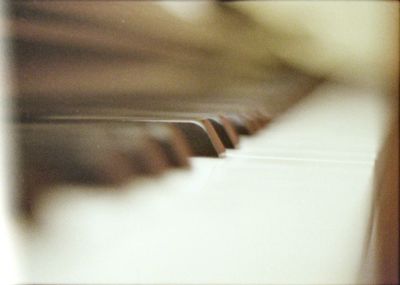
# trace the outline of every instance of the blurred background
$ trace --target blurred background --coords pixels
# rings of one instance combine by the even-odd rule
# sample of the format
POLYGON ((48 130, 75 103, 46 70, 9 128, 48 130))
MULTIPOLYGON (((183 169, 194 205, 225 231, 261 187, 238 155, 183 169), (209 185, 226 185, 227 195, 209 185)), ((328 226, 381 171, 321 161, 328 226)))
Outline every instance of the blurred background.
POLYGON ((15 63, 13 77, 15 94, 28 94, 53 92, 96 92, 100 93, 133 91, 144 93, 202 94, 207 93, 227 92, 248 87, 253 88, 281 71, 281 66, 289 66, 320 77, 326 77, 355 84, 393 89, 396 84, 398 68, 398 3, 394 1, 282 1, 236 1, 230 2, 198 1, 168 1, 137 3, 117 3, 109 10, 106 3, 82 3, 79 10, 76 4, 60 1, 53 3, 33 3, 16 1, 8 9, 13 19, 10 23, 8 31, 15 40, 9 50, 15 63), (100 66, 108 67, 108 72, 98 70, 100 66), (59 73, 52 72, 56 63, 59 73), (93 54, 83 52, 91 49, 93 54))
MULTIPOLYGON (((253 45, 261 52, 270 53, 300 68, 317 75, 325 75, 339 80, 368 85, 394 86, 397 79, 398 63, 398 3, 394 1, 238 1, 225 5, 245 15, 250 19, 263 27, 266 39, 264 44, 258 44, 257 37, 248 36, 247 40, 241 43, 249 47, 253 45)), ((167 2, 159 3, 171 13, 187 21, 202 27, 208 27, 208 33, 217 32, 223 24, 223 17, 217 14, 216 3, 205 2, 189 3, 167 2)), ((245 32, 240 23, 225 23, 226 32, 222 32, 220 37, 237 36, 245 32)))
MULTIPOLYGON (((54 94, 61 96, 99 95, 136 93, 145 95, 150 94, 160 96, 201 96, 213 94, 233 94, 244 97, 247 92, 262 96, 267 82, 277 82, 287 70, 295 70, 315 77, 362 87, 382 90, 387 95, 393 109, 393 116, 397 118, 398 106, 399 63, 399 1, 158 1, 116 1, 111 8, 106 1, 1 1, 0 6, 1 10, 0 28, 1 44, 0 48, 1 128, 0 132, 1 160, 1 240, 2 263, 0 267, 0 276, 5 276, 3 281, 14 283, 18 278, 13 247, 12 226, 9 209, 13 182, 12 138, 6 121, 12 114, 13 98, 32 98, 54 94)), ((394 275, 395 265, 391 264, 390 274, 394 275)))

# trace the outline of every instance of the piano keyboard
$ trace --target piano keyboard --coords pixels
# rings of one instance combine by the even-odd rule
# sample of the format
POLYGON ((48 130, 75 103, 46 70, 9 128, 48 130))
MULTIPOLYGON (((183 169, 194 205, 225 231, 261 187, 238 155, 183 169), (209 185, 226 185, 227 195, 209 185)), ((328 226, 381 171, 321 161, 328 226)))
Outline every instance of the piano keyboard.
POLYGON ((375 181, 383 179, 381 171, 386 162, 381 153, 388 150, 387 139, 389 119, 385 100, 376 92, 332 84, 324 84, 289 111, 253 136, 241 137, 239 148, 226 150, 222 158, 190 157, 191 168, 170 170, 159 176, 142 176, 120 186, 63 185, 55 187, 37 200, 36 227, 26 225, 22 230, 24 249, 23 261, 25 273, 23 282, 44 283, 83 283, 206 284, 210 283, 233 284, 253 283, 270 284, 326 284, 358 284, 375 277, 373 271, 382 256, 392 253, 376 251, 377 239, 381 234, 376 216, 387 217, 387 209, 379 207, 380 201, 393 198, 395 194, 375 181), (355 107, 362 108, 356 119, 350 111, 355 107), (377 192, 383 198, 376 200, 377 192))
POLYGON ((204 157, 220 157, 225 155, 227 149, 239 148, 239 135, 253 135, 266 126, 268 122, 310 92, 322 80, 297 70, 274 58, 265 51, 258 63, 254 62, 256 55, 244 49, 235 55, 222 56, 221 52, 228 47, 222 43, 211 45, 207 42, 211 38, 192 27, 200 37, 192 43, 188 38, 154 38, 144 32, 132 17, 143 17, 142 25, 155 19, 146 13, 149 8, 161 17, 166 17, 156 4, 128 4, 124 2, 102 3, 61 1, 56 3, 48 2, 13 2, 11 6, 11 37, 13 41, 16 91, 14 97, 15 106, 14 121, 19 144, 21 175, 20 182, 22 211, 33 218, 36 196, 59 184, 76 184, 120 185, 138 176, 159 174, 170 168, 189 165, 189 156, 204 157), (185 76, 193 74, 202 86, 194 85, 179 89, 189 81, 185 76), (231 63, 236 61, 239 54, 244 68, 234 69, 231 63), (127 19, 126 23, 121 23, 120 19, 127 19), (157 43, 164 43, 158 48, 157 43))
POLYGON ((214 16, 204 28, 171 16, 157 2, 15 1, 10 4, 10 37, 13 46, 15 75, 14 82, 12 129, 15 133, 18 162, 16 205, 19 211, 22 283, 49 283, 244 284, 333 283, 354 284, 368 280, 383 280, 379 258, 387 262, 378 248, 379 224, 388 213, 379 206, 378 193, 386 202, 396 195, 380 182, 388 179, 384 167, 392 160, 384 155, 392 145, 390 108, 386 97, 376 90, 351 86, 299 70, 269 48, 271 34, 246 15, 228 4, 210 3, 214 16))
MULTIPOLYGON (((55 104, 49 97, 45 100, 35 98, 35 102, 23 99, 17 102, 18 113, 16 130, 19 137, 23 171, 22 188, 24 193, 37 193, 36 188, 48 187, 60 183, 114 183, 118 184, 128 180, 138 173, 145 174, 159 173, 171 166, 188 166, 188 155, 216 157, 223 156, 227 149, 237 148, 239 144, 239 135, 253 135, 266 125, 272 117, 262 107, 263 101, 257 107, 240 103, 213 102, 211 98, 208 103, 198 102, 196 98, 168 107, 177 98, 169 98, 166 102, 161 98, 150 100, 143 98, 129 98, 130 102, 118 101, 118 105, 102 101, 102 105, 83 99, 78 103, 55 104), (156 132, 166 134, 157 136, 156 132)), ((22 194, 25 198, 22 203, 25 212, 32 212, 35 196, 22 194)))

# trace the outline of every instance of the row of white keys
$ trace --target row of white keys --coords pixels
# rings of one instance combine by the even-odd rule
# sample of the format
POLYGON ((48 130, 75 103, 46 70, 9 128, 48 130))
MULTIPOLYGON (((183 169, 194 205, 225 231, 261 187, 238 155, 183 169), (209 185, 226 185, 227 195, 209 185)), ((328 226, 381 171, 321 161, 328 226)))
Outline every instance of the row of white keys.
POLYGON ((298 284, 355 283, 359 281, 369 239, 376 191, 374 184, 377 156, 382 147, 389 122, 388 109, 384 98, 370 91, 335 85, 328 85, 320 88, 264 131, 255 136, 243 139, 239 150, 229 150, 223 159, 192 158, 192 170, 176 170, 156 179, 138 180, 118 191, 77 187, 59 187, 41 199, 40 217, 36 225, 21 227, 23 283, 152 283, 203 284, 207 283, 242 284, 256 283, 271 284, 298 284))

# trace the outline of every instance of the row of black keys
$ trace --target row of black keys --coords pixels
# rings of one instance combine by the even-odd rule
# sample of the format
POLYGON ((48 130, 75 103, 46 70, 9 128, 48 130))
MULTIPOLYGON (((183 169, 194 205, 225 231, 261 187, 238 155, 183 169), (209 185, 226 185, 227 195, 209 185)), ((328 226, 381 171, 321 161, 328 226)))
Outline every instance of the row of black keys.
POLYGON ((168 168, 178 167, 189 168, 188 156, 220 157, 229 148, 237 148, 239 143, 239 135, 250 135, 255 133, 266 125, 271 118, 265 109, 255 101, 238 100, 208 103, 190 99, 174 100, 158 98, 132 98, 127 101, 117 99, 117 103, 92 100, 81 100, 77 103, 70 99, 63 101, 58 98, 35 98, 32 102, 28 99, 17 101, 16 132, 19 151, 19 185, 23 195, 22 204, 24 212, 31 213, 34 206, 35 196, 51 186, 59 184, 80 184, 118 186, 137 176, 162 174, 168 168))

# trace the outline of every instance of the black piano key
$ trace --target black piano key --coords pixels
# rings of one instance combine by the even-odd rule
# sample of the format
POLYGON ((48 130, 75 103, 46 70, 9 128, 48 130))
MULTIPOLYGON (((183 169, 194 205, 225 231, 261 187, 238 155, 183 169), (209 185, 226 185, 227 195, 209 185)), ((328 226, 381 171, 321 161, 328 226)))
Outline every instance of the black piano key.
POLYGON ((111 137, 100 130, 77 127, 73 129, 68 129, 64 126, 56 125, 43 125, 33 124, 18 127, 19 150, 22 160, 23 167, 39 169, 45 176, 52 176, 47 180, 52 181, 95 184, 120 184, 131 178, 135 172, 129 160, 122 151, 118 150, 111 137))
POLYGON ((100 122, 114 122, 140 124, 151 124, 173 126, 181 132, 187 143, 190 146, 191 152, 194 156, 200 156, 219 157, 225 150, 224 146, 215 130, 209 120, 205 119, 182 119, 160 118, 125 116, 83 116, 54 116, 31 118, 31 121, 40 122, 46 122, 50 123, 61 122, 67 123, 78 122, 82 123, 95 121, 100 122))
POLYGON ((146 128, 150 135, 155 138, 163 149, 166 156, 171 166, 175 167, 188 168, 190 165, 188 158, 190 155, 190 149, 181 132, 176 128, 171 126, 167 127, 160 125, 156 125, 152 124, 151 127, 149 124, 146 128))

